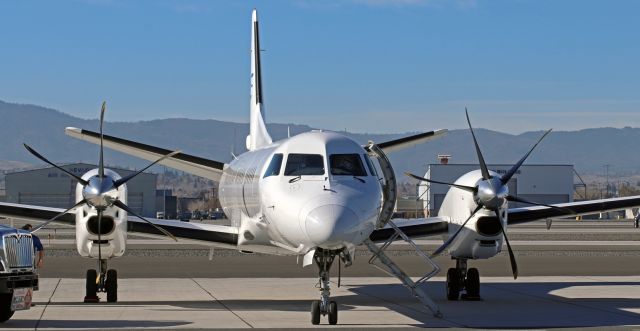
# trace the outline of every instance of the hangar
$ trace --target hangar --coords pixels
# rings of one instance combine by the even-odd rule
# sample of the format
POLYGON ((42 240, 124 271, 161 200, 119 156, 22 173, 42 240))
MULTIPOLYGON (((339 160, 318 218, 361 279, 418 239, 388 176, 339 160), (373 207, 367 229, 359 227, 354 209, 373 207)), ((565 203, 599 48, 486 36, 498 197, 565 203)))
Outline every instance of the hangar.
MULTIPOLYGON (((574 180, 574 169, 573 165, 538 164, 540 165, 522 165, 518 171, 510 181, 508 185, 510 194, 535 202, 549 204, 558 203, 573 202, 574 180)), ((465 173, 479 169, 477 164, 449 164, 447 159, 441 158, 441 163, 428 165, 427 171, 424 177, 430 179, 452 183, 465 173)), ((445 185, 422 182, 418 187, 418 196, 423 199, 423 207, 426 215, 436 216, 449 187, 445 185)), ((506 173, 513 165, 509 164, 487 164, 489 169, 500 174, 506 173)), ((510 202, 510 207, 517 207, 530 206, 524 204, 510 202)))
MULTIPOLYGON (((69 208, 75 204, 75 189, 77 181, 63 172, 52 167, 7 173, 5 178, 6 202, 61 208, 69 208)), ((142 173, 127 183, 128 197, 127 205, 136 212, 146 217, 156 217, 156 187, 157 175, 148 173, 142 173)), ((84 175, 87 171, 97 168, 96 165, 81 163, 73 163, 60 166, 78 176, 84 175)), ((124 177, 136 171, 108 167, 124 177)))

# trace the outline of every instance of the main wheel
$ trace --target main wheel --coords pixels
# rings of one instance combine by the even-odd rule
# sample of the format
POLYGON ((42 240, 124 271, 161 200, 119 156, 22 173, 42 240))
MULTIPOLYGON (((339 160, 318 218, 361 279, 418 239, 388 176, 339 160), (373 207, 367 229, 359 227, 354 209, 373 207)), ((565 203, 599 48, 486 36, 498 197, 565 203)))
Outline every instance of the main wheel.
POLYGON ((459 271, 455 268, 449 268, 447 274, 446 284, 447 290, 447 296, 448 300, 458 300, 460 291, 460 275, 459 271))
POLYGON ((313 300, 311 304, 311 321, 313 325, 318 325, 320 322, 320 301, 318 300, 313 300))
POLYGON ((107 272, 106 277, 105 286, 107 294, 107 302, 117 302, 117 297, 118 293, 117 291, 118 287, 117 282, 117 271, 113 269, 109 269, 107 272))
POLYGON ((328 317, 328 321, 330 325, 336 325, 338 320, 338 309, 337 304, 335 301, 331 301, 329 305, 328 317))
POLYGON ((473 297, 479 297, 480 295, 480 278, 479 274, 478 269, 474 268, 470 268, 467 273, 466 284, 466 291, 468 296, 473 297))
POLYGON ((98 286, 96 282, 97 278, 97 271, 94 269, 89 269, 86 273, 86 297, 90 297, 92 298, 97 296, 98 286))
POLYGON ((14 313, 15 312, 11 310, 12 298, 13 300, 13 294, 11 293, 1 293, 0 296, 0 323, 6 322, 8 320, 12 317, 14 313))

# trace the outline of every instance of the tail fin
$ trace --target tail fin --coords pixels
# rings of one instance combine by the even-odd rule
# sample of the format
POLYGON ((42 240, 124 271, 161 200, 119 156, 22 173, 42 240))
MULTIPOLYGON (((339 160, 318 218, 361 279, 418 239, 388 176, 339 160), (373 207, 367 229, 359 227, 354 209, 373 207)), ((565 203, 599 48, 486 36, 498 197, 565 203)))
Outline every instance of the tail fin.
POLYGON ((246 146, 248 150, 253 150, 272 143, 272 139, 267 131, 264 119, 264 115, 262 109, 263 99, 261 73, 260 54, 259 32, 258 27, 257 12, 254 8, 252 15, 252 29, 251 62, 251 87, 250 110, 250 131, 246 141, 246 146))

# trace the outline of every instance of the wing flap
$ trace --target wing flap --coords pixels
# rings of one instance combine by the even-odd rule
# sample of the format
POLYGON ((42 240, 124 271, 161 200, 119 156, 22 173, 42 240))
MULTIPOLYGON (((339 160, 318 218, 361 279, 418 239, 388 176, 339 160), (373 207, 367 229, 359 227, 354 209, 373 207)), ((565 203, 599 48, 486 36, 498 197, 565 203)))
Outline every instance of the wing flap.
MULTIPOLYGON (((224 163, 204 158, 183 153, 180 153, 157 163, 166 166, 212 180, 219 181, 225 166, 224 163)), ((108 135, 104 135, 104 146, 117 151, 151 161, 155 161, 173 151, 166 149, 145 144, 108 135)), ((87 130, 70 127, 66 127, 65 132, 69 136, 95 144, 100 144, 100 137, 98 133, 87 130)))

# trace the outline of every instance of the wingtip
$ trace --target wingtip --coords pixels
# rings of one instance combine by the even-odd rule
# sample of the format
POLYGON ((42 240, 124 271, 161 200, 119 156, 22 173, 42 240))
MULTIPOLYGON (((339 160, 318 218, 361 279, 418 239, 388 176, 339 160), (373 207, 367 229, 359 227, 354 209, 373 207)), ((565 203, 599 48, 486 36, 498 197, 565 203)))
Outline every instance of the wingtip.
POLYGON ((257 9, 255 8, 253 8, 252 13, 252 20, 253 22, 257 22, 257 9))

